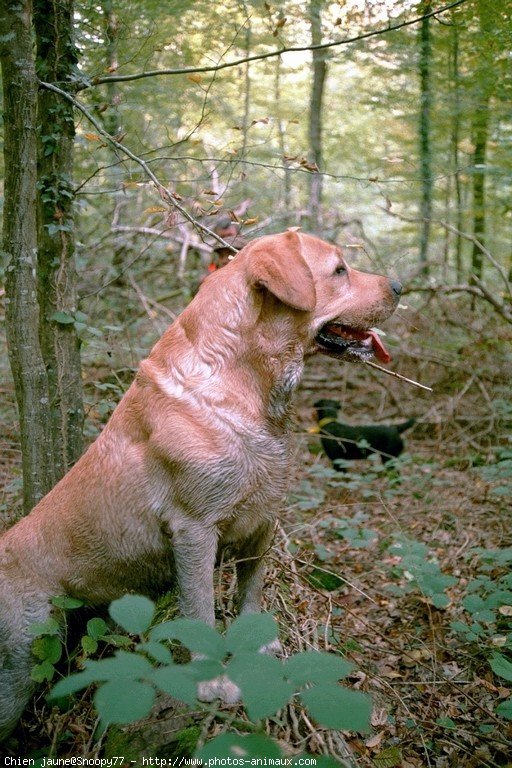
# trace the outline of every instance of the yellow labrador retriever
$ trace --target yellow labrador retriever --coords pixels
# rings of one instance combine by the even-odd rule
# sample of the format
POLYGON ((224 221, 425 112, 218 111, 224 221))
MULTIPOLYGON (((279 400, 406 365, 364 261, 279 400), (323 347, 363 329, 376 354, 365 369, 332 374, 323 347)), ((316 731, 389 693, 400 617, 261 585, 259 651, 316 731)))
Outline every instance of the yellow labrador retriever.
POLYGON ((395 309, 401 289, 399 282, 348 268, 339 248, 307 234, 290 231, 253 240, 225 268, 209 276, 192 302, 156 344, 100 436, 56 487, 24 518, 0 538, 0 734, 3 738, 12 730, 30 696, 30 624, 48 618, 51 596, 65 594, 102 605, 130 591, 153 595, 177 583, 183 615, 214 623, 213 570, 219 548, 229 545, 237 551, 240 611, 259 612, 263 573, 261 558, 271 543, 275 515, 286 491, 290 456, 288 435, 290 399, 301 377, 305 357, 319 350, 341 358, 375 356, 386 360, 386 350, 370 327, 385 320, 395 309))

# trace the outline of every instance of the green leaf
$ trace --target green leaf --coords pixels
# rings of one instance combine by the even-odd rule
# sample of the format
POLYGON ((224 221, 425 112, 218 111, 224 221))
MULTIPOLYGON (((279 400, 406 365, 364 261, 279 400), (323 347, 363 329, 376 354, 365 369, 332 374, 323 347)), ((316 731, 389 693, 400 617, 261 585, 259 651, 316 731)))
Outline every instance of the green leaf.
POLYGON ((86 635, 81 638, 81 645, 84 652, 88 655, 96 653, 98 646, 98 642, 93 638, 89 635, 86 635))
POLYGON ((227 651, 234 653, 250 651, 258 651, 265 645, 275 640, 278 636, 278 626, 274 617, 268 613, 254 613, 240 615, 229 627, 225 636, 225 640, 227 651))
POLYGON ((219 661, 210 659, 198 659, 191 662, 183 667, 187 674, 195 681, 199 682, 211 680, 225 673, 225 668, 219 661))
POLYGON ((497 706, 496 711, 497 714, 509 720, 512 720, 512 697, 510 697, 504 701, 497 706))
POLYGON ((68 696, 75 693, 80 690, 87 687, 96 681, 95 674, 88 670, 84 670, 84 671, 70 676, 58 681, 46 698, 50 701, 68 696))
POLYGON ((105 621, 98 617, 90 619, 87 623, 87 633, 92 639, 97 640, 101 639, 108 631, 108 627, 105 621))
POLYGON ((512 681, 512 663, 504 656, 500 654, 494 654, 490 661, 490 665, 495 674, 503 678, 508 681, 512 681))
POLYGON ((369 730, 369 724, 372 706, 370 697, 358 691, 351 690, 335 684, 323 684, 311 688, 301 693, 302 702, 319 724, 326 727, 344 730, 365 731, 369 730))
POLYGON ((432 604, 438 609, 445 608, 449 605, 449 598, 443 593, 435 593, 431 595, 432 604))
POLYGON ((197 684, 186 671, 186 665, 168 665, 170 666, 154 669, 148 677, 159 689, 166 693, 183 702, 192 706, 197 704, 197 684))
POLYGON ((46 681, 51 681, 55 673, 55 668, 52 663, 46 660, 39 664, 35 665, 32 669, 30 675, 31 679, 39 683, 46 681))
POLYGON ((58 662, 62 655, 62 644, 60 638, 55 635, 45 635, 35 639, 32 645, 32 651, 36 658, 47 661, 51 664, 58 662))
POLYGON ((60 631, 60 627, 58 622, 54 618, 49 618, 44 622, 31 624, 28 628, 28 632, 32 635, 36 636, 43 635, 57 635, 60 631))
POLYGON ((285 677, 298 686, 308 683, 321 683, 334 682, 346 677, 353 668, 353 664, 346 661, 339 656, 332 654, 310 651, 306 651, 294 655, 286 661, 284 671, 285 677))
POLYGON ((83 606, 84 602, 81 600, 67 596, 67 595, 52 597, 51 603, 55 606, 64 610, 69 610, 78 608, 83 606))
POLYGON ((125 595, 121 598, 110 603, 109 612, 112 618, 129 633, 134 634, 140 634, 146 631, 149 627, 153 619, 155 608, 154 604, 149 598, 139 595, 125 595))
POLYGON ((173 659, 170 650, 161 643, 156 641, 152 642, 139 643, 136 647, 137 650, 144 651, 158 662, 165 664, 173 664, 173 659))
POLYGON ((278 746, 272 739, 260 734, 241 735, 232 733, 224 733, 210 741, 197 751, 194 756, 207 764, 209 760, 216 758, 221 759, 231 758, 243 761, 249 761, 252 759, 266 757, 272 759, 280 758, 282 753, 278 746))
POLYGON ((126 724, 141 719, 149 713, 153 704, 155 696, 155 689, 150 684, 129 680, 120 680, 106 682, 95 693, 94 700, 96 708, 102 720, 106 723, 126 724))
POLYGON ((393 768, 402 765, 402 754, 400 748, 393 746, 382 750, 374 757, 375 768, 393 768))
POLYGON ((150 633, 150 640, 177 640, 187 647, 190 651, 203 654, 208 657, 219 660, 223 659, 226 654, 226 649, 224 640, 216 630, 201 621, 193 619, 177 619, 163 623, 153 628, 150 633))
POLYGON ((441 717, 436 719, 436 724, 439 725, 444 728, 451 730, 455 730, 457 726, 455 722, 449 717, 441 717))
POLYGON ((75 323, 74 317, 70 314, 63 311, 57 311, 50 316, 50 320, 59 324, 64 325, 69 325, 75 323))
POLYGON ((295 686, 284 680, 284 668, 282 662, 273 657, 257 653, 248 653, 235 656, 226 666, 226 675, 240 687, 250 720, 257 720, 271 716, 288 703, 295 690, 295 686))

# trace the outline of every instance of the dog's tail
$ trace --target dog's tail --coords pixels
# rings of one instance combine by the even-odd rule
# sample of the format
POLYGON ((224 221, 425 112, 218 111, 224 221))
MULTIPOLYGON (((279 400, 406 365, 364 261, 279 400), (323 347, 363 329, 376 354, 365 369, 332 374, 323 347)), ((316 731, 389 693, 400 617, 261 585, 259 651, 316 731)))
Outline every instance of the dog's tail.
POLYGON ((413 417, 414 418, 411 418, 405 422, 397 425, 395 425, 395 428, 399 434, 409 429, 416 423, 417 419, 413 417))

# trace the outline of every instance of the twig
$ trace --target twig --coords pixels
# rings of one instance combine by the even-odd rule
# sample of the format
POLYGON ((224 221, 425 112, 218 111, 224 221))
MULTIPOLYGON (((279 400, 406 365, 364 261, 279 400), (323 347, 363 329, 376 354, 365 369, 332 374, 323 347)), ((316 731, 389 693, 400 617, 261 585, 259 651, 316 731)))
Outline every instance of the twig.
POLYGON ((110 144, 141 167, 146 175, 154 184, 162 200, 175 209, 195 228, 212 237, 223 246, 236 254, 236 249, 213 231, 194 218, 178 201, 178 196, 169 191, 158 179, 146 162, 109 134, 88 110, 68 92, 50 83, 39 81, 40 86, 56 93, 64 98, 83 114, 101 136, 110 144))
POLYGON ((425 19, 436 16, 460 5, 464 4, 468 0, 455 0, 455 1, 415 18, 382 28, 341 40, 312 45, 284 47, 277 50, 250 56, 223 63, 201 67, 191 67, 170 69, 154 70, 139 73, 124 75, 112 75, 93 78, 91 83, 84 83, 78 87, 83 90, 88 87, 106 83, 131 81, 143 78, 164 75, 178 75, 198 73, 216 72, 227 68, 238 67, 243 64, 283 55, 288 52, 297 52, 327 49, 344 45, 395 31, 421 22, 425 19))
POLYGON ((433 390, 432 388, 421 384, 409 378, 390 370, 383 367, 377 364, 367 360, 362 360, 363 363, 383 372, 413 385, 427 391, 432 392, 433 390))

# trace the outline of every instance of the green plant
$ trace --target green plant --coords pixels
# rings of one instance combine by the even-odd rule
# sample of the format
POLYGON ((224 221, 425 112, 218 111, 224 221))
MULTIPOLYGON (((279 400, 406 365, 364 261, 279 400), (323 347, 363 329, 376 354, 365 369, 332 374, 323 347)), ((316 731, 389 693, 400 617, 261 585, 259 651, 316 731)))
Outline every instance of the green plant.
MULTIPOLYGON (((59 596, 52 599, 52 603, 55 608, 56 617, 51 617, 44 622, 32 624, 29 628, 30 634, 34 636, 32 647, 33 656, 37 659, 37 663, 32 667, 31 674, 32 679, 37 682, 52 681, 55 676, 58 664, 66 653, 66 611, 78 609, 83 606, 83 601, 65 596, 59 596)), ((93 617, 87 622, 85 634, 81 637, 80 644, 81 657, 85 658, 96 653, 100 643, 117 647, 131 645, 129 637, 111 631, 104 620, 99 617, 93 617)))
POLYGON ((401 577, 405 577, 405 584, 398 587, 391 585, 390 590, 397 593, 410 592, 416 589, 431 600, 432 604, 437 608, 445 608, 450 602, 444 591, 458 582, 457 578, 447 575, 441 570, 437 561, 429 552, 428 547, 422 543, 411 539, 401 534, 395 535, 395 541, 389 548, 390 553, 400 556, 400 562, 394 568, 395 574, 401 577))
MULTIPOLYGON (((141 596, 127 595, 111 604, 109 611, 112 618, 127 632, 138 637, 133 650, 118 650, 114 656, 99 660, 85 660, 83 671, 60 680, 49 695, 52 700, 66 697, 90 685, 96 685, 94 703, 99 714, 102 729, 113 723, 130 723, 148 715, 158 691, 166 693, 191 706, 197 706, 197 683, 224 676, 238 686, 249 717, 256 722, 274 715, 296 697, 319 724, 329 728, 363 731, 368 729, 371 705, 368 695, 339 685, 338 680, 346 678, 353 666, 338 655, 309 651, 298 653, 283 661, 260 652, 261 647, 277 639, 277 624, 270 614, 247 614, 235 619, 223 637, 214 629, 197 620, 177 619, 154 625, 155 606, 150 599, 141 596), (195 656, 189 663, 175 663, 167 641, 179 641, 195 656)), ((263 735, 257 734, 257 739, 229 734, 209 742, 207 751, 214 749, 217 756, 229 753, 235 743, 252 754, 254 749, 266 755, 280 748, 263 735)))
MULTIPOLYGON (((494 673, 510 682, 512 678, 512 662, 507 656, 512 650, 512 574, 509 567, 512 562, 512 548, 490 550, 475 547, 470 554, 477 555, 480 564, 476 577, 467 584, 466 593, 462 600, 463 616, 450 624, 452 631, 462 636, 466 642, 474 644, 478 653, 482 653, 489 657, 489 663, 494 673)), ((512 696, 496 707, 496 713, 508 719, 512 719, 512 696)))

